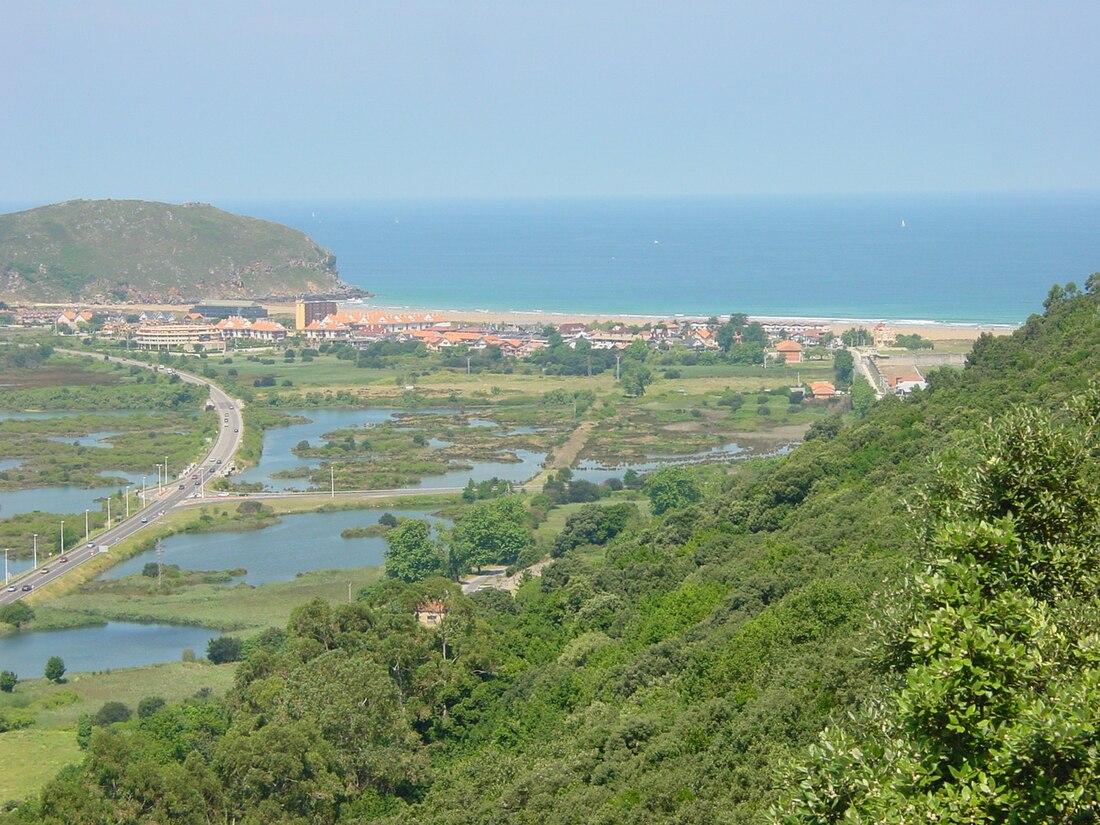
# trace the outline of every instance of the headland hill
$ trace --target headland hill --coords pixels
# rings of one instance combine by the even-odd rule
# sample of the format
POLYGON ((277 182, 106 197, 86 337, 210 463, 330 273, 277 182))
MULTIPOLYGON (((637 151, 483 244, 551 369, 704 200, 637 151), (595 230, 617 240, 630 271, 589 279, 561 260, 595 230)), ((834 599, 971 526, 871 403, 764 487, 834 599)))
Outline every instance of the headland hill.
POLYGON ((339 279, 335 256, 298 230, 271 222, 230 213, 202 203, 173 204, 135 200, 75 200, 0 215, 0 299, 7 303, 77 302, 95 304, 187 302, 205 299, 282 298, 309 295, 347 299, 367 294, 339 279))

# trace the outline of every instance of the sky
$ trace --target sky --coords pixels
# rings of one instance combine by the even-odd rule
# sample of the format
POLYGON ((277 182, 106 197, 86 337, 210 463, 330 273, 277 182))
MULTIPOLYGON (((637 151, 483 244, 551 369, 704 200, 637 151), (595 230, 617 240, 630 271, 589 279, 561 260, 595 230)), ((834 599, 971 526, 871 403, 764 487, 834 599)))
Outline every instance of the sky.
POLYGON ((360 0, 356 2, 160 2, 0 0, 0 112, 0 201, 27 203, 106 197, 165 200, 564 197, 1100 190, 1100 48, 1100 2, 892 2, 565 0, 360 0))

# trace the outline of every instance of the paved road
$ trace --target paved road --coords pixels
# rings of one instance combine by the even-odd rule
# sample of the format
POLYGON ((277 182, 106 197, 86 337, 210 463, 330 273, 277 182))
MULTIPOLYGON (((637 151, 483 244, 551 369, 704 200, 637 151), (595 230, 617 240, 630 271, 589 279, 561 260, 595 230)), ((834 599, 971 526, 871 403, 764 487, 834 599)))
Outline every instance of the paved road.
MULTIPOLYGON (((220 430, 213 446, 197 465, 181 478, 159 491, 154 487, 147 492, 147 502, 132 514, 130 518, 95 536, 94 547, 84 546, 70 549, 64 557, 68 562, 61 562, 56 558, 11 580, 9 587, 0 591, 0 605, 16 601, 29 594, 21 588, 28 584, 35 589, 57 579, 97 554, 101 546, 109 547, 139 532, 156 521, 171 508, 189 501, 192 494, 202 489, 201 484, 213 473, 227 471, 240 442, 243 431, 243 420, 237 404, 222 390, 201 377, 176 371, 181 381, 209 387, 211 401, 217 410, 220 430)), ((123 364, 158 369, 144 362, 111 356, 109 360, 123 364)), ((58 350, 77 355, 88 355, 84 351, 58 350)))

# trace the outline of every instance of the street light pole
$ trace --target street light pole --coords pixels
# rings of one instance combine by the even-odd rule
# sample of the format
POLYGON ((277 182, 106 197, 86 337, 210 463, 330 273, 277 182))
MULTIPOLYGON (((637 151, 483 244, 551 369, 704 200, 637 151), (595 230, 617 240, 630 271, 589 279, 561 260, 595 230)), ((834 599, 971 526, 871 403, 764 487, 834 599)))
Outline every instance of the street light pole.
POLYGON ((5 584, 6 586, 9 580, 8 563, 8 548, 5 548, 4 553, 4 570, 5 584))
POLYGON ((127 486, 125 493, 125 511, 126 519, 129 519, 129 500, 130 486, 127 486))
POLYGON ((37 533, 33 534, 33 567, 37 568, 37 533))
POLYGON ((334 482, 334 465, 330 465, 330 498, 334 498, 335 489, 334 482))
POLYGON ((146 502, 146 477, 147 476, 143 475, 142 488, 142 506, 144 506, 146 502))
POLYGON ((63 555, 65 549, 64 534, 64 520, 61 521, 60 530, 61 542, 60 551, 63 555))
POLYGON ((89 509, 85 509, 85 542, 87 543, 89 539, 89 509))
POLYGON ((111 498, 109 495, 107 498, 107 528, 110 529, 112 521, 111 516, 111 498))

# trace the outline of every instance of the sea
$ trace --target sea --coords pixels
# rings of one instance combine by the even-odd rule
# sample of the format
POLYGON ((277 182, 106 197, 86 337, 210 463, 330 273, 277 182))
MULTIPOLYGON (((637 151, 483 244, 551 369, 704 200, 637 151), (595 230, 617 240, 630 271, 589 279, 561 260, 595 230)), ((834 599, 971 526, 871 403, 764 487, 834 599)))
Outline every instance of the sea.
POLYGON ((1016 325, 1038 311, 1052 283, 1082 282, 1100 267, 1100 192, 1078 193, 510 200, 218 201, 214 206, 296 227, 335 254, 342 279, 375 295, 369 302, 379 306, 545 313, 709 316, 741 311, 754 316, 873 319, 1016 325))

